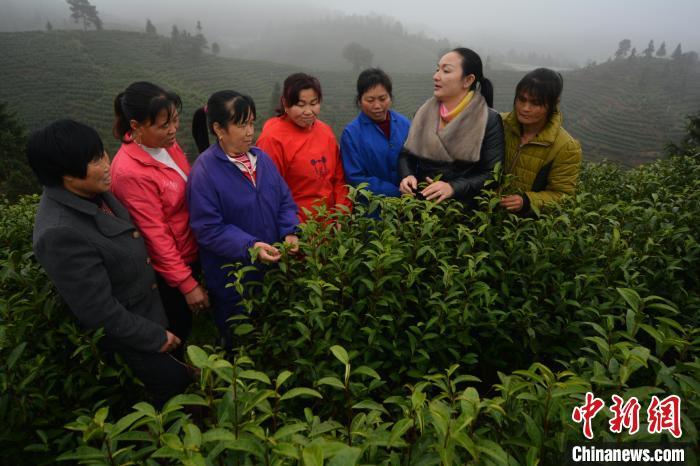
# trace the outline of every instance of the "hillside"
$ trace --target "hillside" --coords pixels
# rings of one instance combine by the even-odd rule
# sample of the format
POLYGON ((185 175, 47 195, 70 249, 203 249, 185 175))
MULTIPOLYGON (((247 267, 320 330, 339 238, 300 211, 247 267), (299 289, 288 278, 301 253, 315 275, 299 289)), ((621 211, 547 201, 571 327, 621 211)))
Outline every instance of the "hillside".
MULTIPOLYGON (((189 153, 195 153, 189 130, 192 112, 214 91, 229 87, 250 94, 257 102, 260 118, 259 129, 271 110, 270 99, 275 83, 281 83, 288 74, 301 69, 267 62, 224 58, 206 55, 194 62, 184 55, 163 56, 162 49, 168 39, 121 31, 81 32, 54 31, 51 32, 0 33, 0 101, 7 101, 31 130, 59 117, 72 117, 93 125, 100 131, 111 153, 119 146, 111 135, 113 97, 131 82, 138 80, 151 80, 179 92, 184 103, 182 128, 179 139, 189 153)), ((683 115, 697 112, 700 107, 700 74, 696 67, 692 69, 668 60, 640 60, 613 62, 566 73, 562 107, 567 129, 583 143, 585 158, 591 160, 610 158, 631 166, 659 157, 666 143, 680 139, 683 128, 683 115)), ((316 72, 323 85, 324 95, 322 117, 338 134, 357 112, 354 103, 355 77, 351 72, 316 72)), ((410 116, 431 93, 431 68, 424 74, 395 73, 395 109, 410 116)), ((496 108, 505 112, 511 107, 514 86, 523 73, 510 71, 494 71, 486 74, 493 80, 496 90, 496 108)))

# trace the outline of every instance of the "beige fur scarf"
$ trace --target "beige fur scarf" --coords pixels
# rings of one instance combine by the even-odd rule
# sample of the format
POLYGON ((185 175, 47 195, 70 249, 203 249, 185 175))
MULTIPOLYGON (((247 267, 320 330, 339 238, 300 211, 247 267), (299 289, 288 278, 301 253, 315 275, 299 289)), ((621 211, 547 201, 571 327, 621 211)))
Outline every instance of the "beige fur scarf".
POLYGON ((456 161, 475 162, 480 159, 480 153, 488 117, 488 107, 482 95, 477 90, 468 106, 448 124, 439 130, 440 110, 440 102, 433 96, 418 109, 412 121, 407 139, 405 143, 405 148, 418 157, 441 162, 452 162, 456 161))

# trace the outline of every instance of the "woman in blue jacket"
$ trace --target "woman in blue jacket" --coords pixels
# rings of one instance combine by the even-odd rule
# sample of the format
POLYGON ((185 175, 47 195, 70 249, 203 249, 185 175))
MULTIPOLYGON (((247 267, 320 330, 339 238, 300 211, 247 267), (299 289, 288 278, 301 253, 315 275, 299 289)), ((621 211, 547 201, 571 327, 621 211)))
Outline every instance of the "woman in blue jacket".
POLYGON ((358 77, 356 102, 362 111, 344 130, 341 139, 341 154, 347 183, 354 186, 364 183, 368 183, 367 189, 374 193, 389 196, 400 196, 397 163, 398 155, 407 137, 410 125, 409 119, 400 114, 390 110, 392 99, 392 82, 388 75, 380 69, 372 68, 363 71, 358 77))
POLYGON ((258 248, 258 257, 262 262, 273 263, 280 259, 281 253, 272 243, 284 241, 292 245, 291 252, 296 252, 298 240, 296 234, 298 222, 296 205, 287 186, 271 159, 260 149, 252 146, 256 109, 251 97, 227 90, 214 93, 209 99, 205 108, 197 110, 193 118, 193 135, 201 153, 194 165, 188 181, 187 192, 190 211, 190 224, 200 248, 200 259, 214 307, 214 317, 226 348, 230 349, 232 345, 230 328, 227 319, 241 312, 240 297, 233 287, 226 287, 229 279, 223 265, 235 262, 250 263, 249 248, 258 248), (217 142, 209 146, 208 131, 217 138, 217 142))

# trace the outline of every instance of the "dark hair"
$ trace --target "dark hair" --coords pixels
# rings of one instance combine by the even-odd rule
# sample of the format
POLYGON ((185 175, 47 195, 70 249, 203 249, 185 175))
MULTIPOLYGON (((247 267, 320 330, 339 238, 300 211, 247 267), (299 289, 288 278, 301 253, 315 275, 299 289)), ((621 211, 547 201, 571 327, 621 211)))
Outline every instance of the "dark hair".
POLYGON ((459 54, 462 58, 462 65, 463 77, 473 73, 476 78, 470 89, 474 90, 476 87, 477 82, 480 87, 480 92, 485 99, 489 107, 493 107, 493 86, 490 80, 483 75, 483 67, 481 58, 477 53, 470 49, 462 47, 458 47, 450 51, 459 54))
POLYGON ((382 70, 378 68, 369 68, 361 72, 357 80, 357 87, 356 104, 359 105, 362 97, 366 92, 379 85, 382 85, 386 90, 391 98, 393 98, 392 91, 392 82, 389 76, 382 70))
POLYGON ((283 89, 279 104, 276 110, 277 115, 280 116, 284 114, 284 106, 290 107, 298 103, 301 91, 308 89, 313 89, 318 96, 319 102, 322 102, 322 94, 320 82, 316 77, 303 73, 294 73, 286 78, 283 85, 283 89))
POLYGON ((182 101, 177 94, 165 90, 150 82, 141 81, 133 83, 127 87, 125 91, 117 95, 114 102, 115 121, 113 127, 113 133, 115 137, 123 142, 127 142, 124 137, 131 129, 130 121, 135 120, 141 123, 154 123, 159 113, 163 110, 167 111, 168 121, 172 118, 175 110, 179 112, 182 106, 182 101))
POLYGON ((256 109, 253 99, 250 97, 231 90, 223 90, 215 93, 210 96, 205 107, 197 109, 194 114, 192 124, 192 133, 200 153, 209 148, 209 143, 208 132, 216 136, 212 124, 217 123, 223 128, 227 128, 229 124, 241 124, 246 122, 251 118, 256 119, 256 109))
POLYGON ((519 82, 516 87, 513 104, 514 106, 518 96, 525 92, 531 95, 534 100, 547 108, 547 120, 549 121, 556 110, 563 88, 563 78, 561 74, 548 68, 537 68, 524 76, 519 82))
POLYGON ((104 151, 103 143, 99 135, 93 128, 72 120, 62 119, 54 122, 42 129, 34 131, 28 138, 26 149, 29 164, 37 177, 39 183, 45 186, 62 186, 64 175, 74 176, 82 179, 86 177, 88 164, 93 161, 99 160, 103 157, 104 151))

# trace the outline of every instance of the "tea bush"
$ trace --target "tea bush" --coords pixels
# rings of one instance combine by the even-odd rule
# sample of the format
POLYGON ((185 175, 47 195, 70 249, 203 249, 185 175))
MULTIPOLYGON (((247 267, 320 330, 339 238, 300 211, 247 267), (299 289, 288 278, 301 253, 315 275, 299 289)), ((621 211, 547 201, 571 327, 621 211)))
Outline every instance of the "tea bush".
MULTIPOLYGON (((107 368, 93 356, 94 337, 80 337, 66 316, 40 314, 39 309, 61 307, 27 251, 32 201, 25 200, 10 217, 3 267, 19 252, 16 265, 29 271, 12 293, 35 297, 34 287, 44 290, 50 298, 27 304, 23 315, 47 335, 73 335, 75 357, 50 361, 47 381, 32 387, 37 395, 30 398, 34 425, 66 419, 67 412, 50 413, 58 400, 39 401, 62 390, 72 394, 60 408, 78 410, 68 428, 75 434, 55 432, 43 443, 14 438, 14 453, 30 442, 33 448, 61 449, 60 460, 88 464, 332 464, 561 464, 568 443, 582 443, 581 427, 571 420, 572 410, 589 390, 609 402, 612 395, 637 396, 644 407, 653 395, 677 394, 682 400, 682 441, 697 444, 700 413, 700 330, 699 266, 700 160, 678 157, 627 171, 609 163, 585 165, 578 195, 561 206, 543 211, 538 219, 514 217, 498 209, 496 199, 486 195, 477 211, 464 211, 458 203, 435 205, 412 199, 381 199, 358 190, 354 195, 362 200, 350 215, 336 215, 337 226, 313 222, 303 226, 300 257, 287 256, 258 284, 241 282, 248 269, 231 267, 232 286, 247 287, 246 312, 235 324, 237 350, 230 356, 209 347, 188 347, 189 361, 201 370, 200 381, 189 393, 175 398, 159 413, 146 403, 137 403, 127 415, 106 390, 91 393, 85 388, 104 384, 106 376, 90 366, 107 368)), ((3 379, 30 377, 35 355, 22 342, 43 346, 40 330, 27 336, 6 322, 7 305, 2 310, 3 379)), ((596 440, 623 442, 635 440, 659 441, 671 435, 646 434, 644 415, 638 435, 614 434, 607 429, 608 409, 594 419, 596 440)), ((3 395, 10 405, 25 395, 22 390, 6 391, 11 384, 3 382, 3 395)), ((13 274, 3 271, 3 288, 14 282, 13 274)), ((53 359, 47 342, 40 354, 53 359)), ((687 450, 692 462, 698 453, 687 450)))

